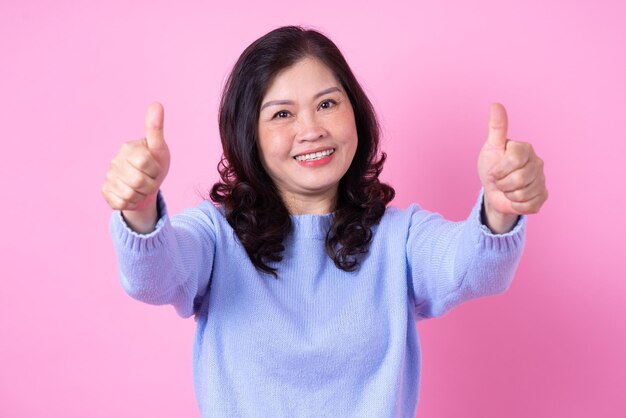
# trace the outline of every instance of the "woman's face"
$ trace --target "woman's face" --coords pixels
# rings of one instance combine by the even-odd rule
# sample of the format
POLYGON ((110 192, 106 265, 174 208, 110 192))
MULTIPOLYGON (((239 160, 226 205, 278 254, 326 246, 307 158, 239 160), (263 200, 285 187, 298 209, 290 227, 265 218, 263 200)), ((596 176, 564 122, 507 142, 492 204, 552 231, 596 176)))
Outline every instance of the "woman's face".
MULTIPOLYGON (((292 213, 315 213, 320 211, 314 202, 335 202, 339 182, 350 166, 356 151, 358 139, 353 110, 349 98, 332 72, 320 61, 307 57, 278 73, 270 85, 262 101, 258 125, 259 147, 260 157, 264 167, 276 186, 283 200, 292 213)), ((334 206, 326 209, 333 210, 334 206)))

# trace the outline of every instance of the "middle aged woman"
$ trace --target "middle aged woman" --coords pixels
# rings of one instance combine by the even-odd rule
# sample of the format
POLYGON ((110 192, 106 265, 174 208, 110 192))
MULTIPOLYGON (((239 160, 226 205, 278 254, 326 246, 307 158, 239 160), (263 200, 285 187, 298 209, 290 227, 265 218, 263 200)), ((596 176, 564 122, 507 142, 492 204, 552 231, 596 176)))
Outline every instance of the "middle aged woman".
POLYGON ((386 206, 394 196, 393 188, 377 180, 386 157, 378 151, 379 131, 373 108, 335 44, 319 32, 293 26, 273 30, 250 45, 241 55, 230 76, 222 99, 219 121, 224 154, 219 168, 221 179, 211 190, 211 199, 170 218, 160 188, 169 168, 170 155, 163 133, 163 107, 154 103, 146 114, 146 138, 125 144, 113 160, 102 192, 113 209, 111 230, 118 257, 122 285, 131 296, 151 304, 172 304, 183 318, 195 315, 197 327, 194 349, 194 378, 197 401, 203 417, 217 416, 346 417, 413 417, 416 411, 420 373, 420 351, 416 321, 441 315, 467 299, 505 291, 512 279, 524 245, 526 214, 537 212, 547 198, 542 163, 529 144, 506 139, 506 114, 502 105, 492 104, 488 137, 478 157, 478 170, 483 186, 467 220, 453 223, 413 205, 403 210, 386 206))

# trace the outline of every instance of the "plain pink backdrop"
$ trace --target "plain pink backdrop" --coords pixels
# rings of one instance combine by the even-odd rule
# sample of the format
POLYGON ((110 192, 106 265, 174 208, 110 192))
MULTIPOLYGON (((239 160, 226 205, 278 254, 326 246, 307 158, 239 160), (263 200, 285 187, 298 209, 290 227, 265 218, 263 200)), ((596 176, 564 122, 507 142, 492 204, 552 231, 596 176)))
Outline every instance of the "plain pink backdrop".
POLYGON ((166 136, 172 152, 172 165, 164 189, 171 213, 199 203, 199 194, 213 183, 220 152, 216 116, 221 87, 236 58, 251 41, 279 25, 302 24, 326 32, 342 50, 375 105, 384 127, 384 150, 390 155, 382 177, 396 186, 398 207, 415 201, 454 220, 465 218, 480 188, 475 163, 486 132, 489 102, 500 101, 508 108, 511 138, 531 142, 545 162, 551 197, 540 214, 530 217, 526 251, 513 284, 506 295, 469 302, 440 319, 420 323, 424 373, 417 417, 626 417, 626 320, 626 237, 625 207, 626 13, 623 1, 503 0, 384 2, 380 1, 314 2, 229 2, 106 1, 4 2, 0 4, 0 125, 2 132, 0 175, 2 203, 0 314, 0 416, 9 418, 44 417, 198 417, 192 388, 191 357, 194 321, 179 319, 171 307, 152 307, 126 297, 117 278, 115 257, 108 232, 109 210, 99 191, 110 160, 123 141, 142 137, 144 110, 153 99, 164 103, 166 136))

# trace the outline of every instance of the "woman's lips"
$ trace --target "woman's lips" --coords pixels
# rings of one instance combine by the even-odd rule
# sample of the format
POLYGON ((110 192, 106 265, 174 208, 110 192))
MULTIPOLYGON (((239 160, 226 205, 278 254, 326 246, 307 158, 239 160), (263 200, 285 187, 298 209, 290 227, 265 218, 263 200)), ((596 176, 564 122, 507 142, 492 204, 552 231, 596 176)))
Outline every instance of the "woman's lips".
POLYGON ((332 159, 334 155, 335 149, 331 148, 320 151, 307 153, 299 155, 294 158, 299 165, 309 168, 322 166, 328 164, 332 159))
POLYGON ((320 148, 322 149, 313 150, 302 153, 295 156, 293 158, 300 162, 301 161, 312 161, 323 158, 327 156, 331 155, 335 152, 335 148, 320 148))

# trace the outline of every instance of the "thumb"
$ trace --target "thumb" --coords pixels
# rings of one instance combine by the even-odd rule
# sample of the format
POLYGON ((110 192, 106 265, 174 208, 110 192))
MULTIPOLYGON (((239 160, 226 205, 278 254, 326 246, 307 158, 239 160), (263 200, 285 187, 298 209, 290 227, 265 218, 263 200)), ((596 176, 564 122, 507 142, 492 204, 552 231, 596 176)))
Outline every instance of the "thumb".
POLYGON ((167 147, 164 137, 163 131, 164 119, 164 110, 162 104, 155 102, 148 107, 145 118, 145 134, 148 147, 151 150, 158 151, 167 147))
POLYGON ((508 118, 504 106, 498 103, 492 103, 490 108, 489 129, 487 141, 492 147, 500 149, 504 151, 506 146, 507 140, 508 118))

